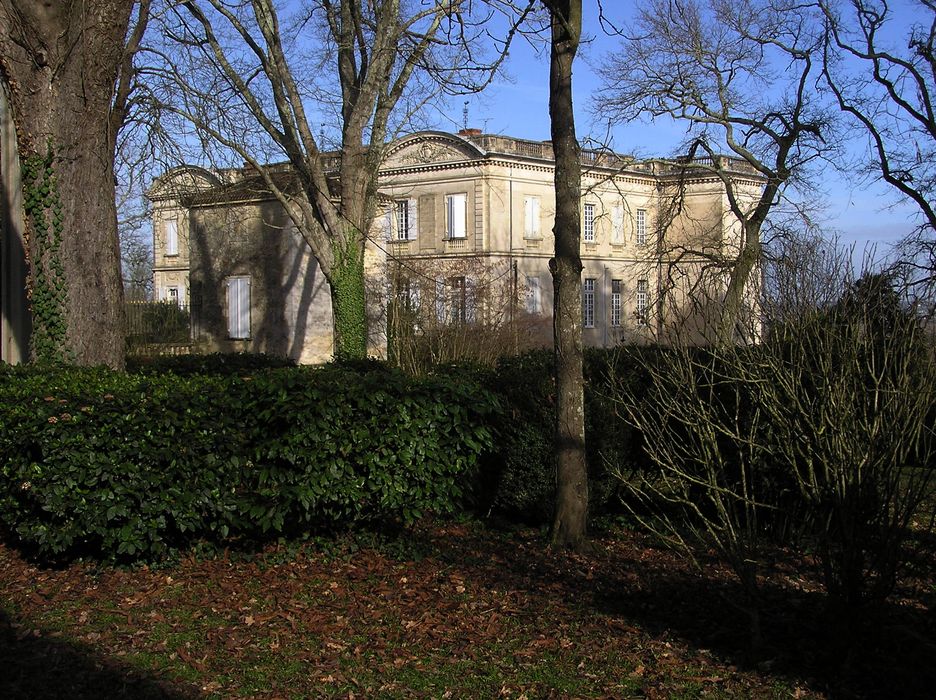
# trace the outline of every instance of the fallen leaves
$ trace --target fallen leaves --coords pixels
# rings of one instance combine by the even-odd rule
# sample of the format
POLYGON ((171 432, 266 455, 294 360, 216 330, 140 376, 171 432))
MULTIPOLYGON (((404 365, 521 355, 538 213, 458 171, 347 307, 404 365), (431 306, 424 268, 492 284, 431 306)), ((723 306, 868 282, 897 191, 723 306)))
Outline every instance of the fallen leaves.
MULTIPOLYGON (((596 556, 584 557, 546 551, 535 531, 519 531, 508 536, 461 524, 440 524, 411 532, 431 554, 416 561, 400 561, 378 550, 354 547, 343 557, 326 556, 307 546, 286 560, 277 549, 246 559, 228 555, 207 562, 186 558, 169 573, 146 569, 93 571, 80 565, 58 571, 38 569, 0 544, 0 580, 13 624, 11 638, 22 643, 42 637, 47 626, 82 641, 104 657, 148 658, 152 670, 192 679, 203 696, 300 697, 606 697, 696 695, 711 689, 738 697, 774 694, 778 676, 734 667, 728 645, 714 652, 709 636, 734 634, 737 627, 728 625, 717 588, 731 583, 722 573, 707 582, 684 568, 679 559, 639 538, 598 543, 596 556), (425 683, 425 693, 409 688, 414 677, 425 683), (575 691, 555 691, 554 684, 573 684, 575 691)), ((806 679, 797 679, 787 693, 795 697, 817 696, 806 679)))

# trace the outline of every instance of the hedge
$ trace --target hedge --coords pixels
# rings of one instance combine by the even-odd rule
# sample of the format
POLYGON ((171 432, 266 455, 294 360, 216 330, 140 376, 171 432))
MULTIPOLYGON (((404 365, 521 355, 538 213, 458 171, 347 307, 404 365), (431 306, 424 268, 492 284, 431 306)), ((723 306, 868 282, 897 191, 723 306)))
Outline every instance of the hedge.
MULTIPOLYGON (((553 451, 555 408, 554 356, 552 350, 537 350, 520 355, 501 358, 492 372, 478 371, 478 380, 500 395, 504 405, 505 420, 496 427, 496 450, 484 461, 478 500, 485 511, 534 524, 546 524, 551 520, 555 496, 555 465, 553 451)), ((652 347, 626 346, 612 349, 586 349, 584 361, 586 437, 586 458, 589 476, 590 515, 595 516, 620 510, 622 488, 620 480, 611 473, 611 468, 625 472, 646 468, 640 433, 618 416, 613 393, 623 386, 640 396, 649 380, 644 364, 654 361, 659 351, 652 347)))
POLYGON ((364 520, 387 519, 410 521, 425 512, 450 510, 460 497, 463 476, 493 444, 490 426, 498 422, 499 403, 492 393, 463 378, 411 379, 380 365, 369 371, 330 365, 320 369, 298 368, 185 376, 174 374, 121 374, 102 369, 5 367, 0 372, 0 523, 37 556, 50 560, 87 556, 109 560, 155 560, 198 539, 250 538, 292 534, 312 528, 333 528, 364 520))

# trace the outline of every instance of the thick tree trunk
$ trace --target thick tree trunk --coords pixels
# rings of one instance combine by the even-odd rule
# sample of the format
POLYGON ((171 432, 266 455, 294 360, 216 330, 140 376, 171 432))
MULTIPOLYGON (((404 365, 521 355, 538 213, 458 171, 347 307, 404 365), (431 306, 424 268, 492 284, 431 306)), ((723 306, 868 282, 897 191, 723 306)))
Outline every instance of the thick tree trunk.
POLYGON ((572 89, 572 70, 581 32, 581 0, 543 0, 551 15, 550 113, 555 165, 556 214, 555 219, 555 256, 550 263, 554 286, 554 343, 556 367, 557 417, 555 438, 556 472, 556 508, 551 537, 554 546, 582 549, 585 545, 588 499, 587 471, 586 467, 583 372, 582 309, 580 234, 581 167, 579 148, 575 131, 572 89))
POLYGON ((124 42, 133 3, 128 0, 0 0, 0 67, 11 88, 12 110, 23 168, 30 264, 30 287, 34 329, 33 358, 58 359, 85 365, 105 364, 119 369, 124 363, 124 314, 114 190, 114 153, 116 137, 111 126, 110 113, 118 67, 124 54, 124 42))
POLYGON ((352 239, 345 247, 336 240, 335 249, 336 257, 334 267, 331 272, 330 282, 334 324, 335 356, 340 359, 352 359, 365 358, 367 354, 367 325, 363 247, 363 243, 352 239))

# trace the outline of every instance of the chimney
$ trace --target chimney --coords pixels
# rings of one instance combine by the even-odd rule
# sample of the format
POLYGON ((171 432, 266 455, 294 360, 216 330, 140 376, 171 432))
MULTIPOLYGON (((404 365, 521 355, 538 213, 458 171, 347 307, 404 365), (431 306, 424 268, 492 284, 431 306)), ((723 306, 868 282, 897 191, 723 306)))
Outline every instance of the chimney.
POLYGON ((462 128, 458 133, 458 135, 468 139, 478 137, 482 135, 482 130, 474 128, 462 128))

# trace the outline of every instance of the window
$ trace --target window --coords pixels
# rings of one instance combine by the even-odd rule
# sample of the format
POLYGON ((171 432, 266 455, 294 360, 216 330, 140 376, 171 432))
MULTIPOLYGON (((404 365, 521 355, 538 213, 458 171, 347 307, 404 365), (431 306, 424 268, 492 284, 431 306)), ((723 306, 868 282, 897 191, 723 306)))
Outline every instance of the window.
POLYGON ((530 314, 540 314, 542 310, 540 283, 539 277, 534 276, 526 276, 526 311, 530 314))
POLYGON ((226 279, 227 287, 228 334, 231 339, 246 339, 250 337, 250 286, 251 282, 249 276, 239 276, 226 279))
POLYGON ((540 237, 540 197, 529 196, 524 198, 524 237, 535 239, 540 237))
POLYGON ((467 202, 467 194, 454 194, 446 196, 446 237, 452 239, 461 239, 466 238, 467 202))
POLYGON ((415 281, 408 279, 403 279, 398 282, 397 291, 397 299, 400 309, 409 313, 414 313, 418 311, 419 307, 419 286, 415 281))
POLYGON ((612 209, 612 226, 611 241, 612 245, 623 245, 624 207, 620 205, 615 205, 612 209))
POLYGON ((639 279, 637 282, 636 300, 636 310, 637 324, 641 326, 646 326, 648 322, 647 315, 649 303, 648 282, 646 279, 639 279))
POLYGON ((174 256, 178 255, 178 221, 176 218, 166 219, 164 226, 165 242, 165 256, 174 256))
POLYGON ((640 246, 646 245, 647 239, 647 221, 646 210, 642 209, 638 209, 636 212, 636 244, 640 246))
POLYGON ((467 286, 465 277, 461 276, 450 278, 449 282, 450 294, 450 321, 454 323, 464 323, 468 317, 467 310, 468 306, 467 299, 467 286))
POLYGON ((595 284, 596 280, 593 278, 585 278, 583 286, 583 315, 584 327, 589 328, 594 327, 595 315, 595 284))
POLYGON ((611 284, 610 317, 610 325, 613 327, 619 327, 621 323, 622 297, 622 281, 618 279, 612 279, 611 284))
POLYGON ((395 234, 395 240, 403 241, 415 239, 415 234, 412 200, 400 200, 394 202, 395 234))
POLYGON ((594 224, 595 208, 595 204, 585 203, 583 211, 583 238, 586 243, 595 243, 595 228, 594 224))
POLYGON ((166 296, 165 298, 167 302, 174 304, 179 307, 180 303, 180 296, 178 287, 167 287, 166 290, 166 296))

